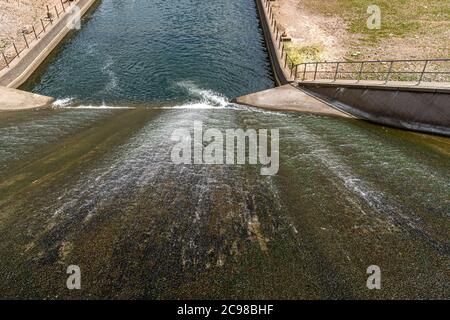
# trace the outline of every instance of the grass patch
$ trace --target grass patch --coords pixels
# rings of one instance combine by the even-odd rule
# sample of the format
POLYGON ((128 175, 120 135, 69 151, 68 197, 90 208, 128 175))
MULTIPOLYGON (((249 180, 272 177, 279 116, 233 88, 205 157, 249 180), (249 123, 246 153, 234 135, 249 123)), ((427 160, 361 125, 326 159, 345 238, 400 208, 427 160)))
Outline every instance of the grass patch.
POLYGON ((286 52, 294 64, 300 64, 306 62, 321 61, 324 49, 324 46, 321 44, 303 46, 290 42, 285 42, 284 44, 286 52))
POLYGON ((430 31, 430 25, 435 30, 436 26, 442 32, 448 28, 450 19, 450 8, 448 0, 430 0, 426 1, 408 0, 329 0, 325 1, 321 0, 309 0, 302 2, 313 12, 317 12, 327 15, 337 15, 344 19, 348 24, 349 31, 363 36, 362 40, 370 44, 376 44, 380 40, 386 37, 392 36, 403 37, 413 34, 418 35, 428 34, 435 31, 430 31), (369 16, 367 9, 369 5, 378 5, 381 10, 381 29, 377 30, 370 30, 367 26, 367 20, 369 16))
POLYGON ((0 51, 4 50, 8 45, 8 42, 4 40, 0 40, 0 51))

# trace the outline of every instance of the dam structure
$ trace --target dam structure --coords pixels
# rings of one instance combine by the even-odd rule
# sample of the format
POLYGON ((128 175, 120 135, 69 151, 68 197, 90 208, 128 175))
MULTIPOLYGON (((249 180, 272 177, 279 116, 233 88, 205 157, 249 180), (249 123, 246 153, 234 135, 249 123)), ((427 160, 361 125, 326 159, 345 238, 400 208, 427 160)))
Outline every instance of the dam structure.
POLYGON ((0 298, 87 299, 333 299, 446 298, 448 293, 450 153, 448 137, 404 130, 365 121, 322 97, 329 93, 309 88, 293 75, 283 87, 273 63, 259 9, 260 1, 239 0, 191 1, 150 1, 102 0, 83 17, 80 30, 70 32, 18 89, 55 100, 49 108, 0 113, 0 280, 0 298), (204 130, 279 130, 279 171, 273 176, 260 175, 262 165, 175 164, 170 157, 176 143, 171 138, 177 129, 191 130, 195 122, 202 122, 204 130), (287 91, 291 105, 277 108, 259 108, 232 99, 266 91, 260 102, 273 104, 271 90, 287 91), (367 290, 367 269, 374 264, 382 268, 383 290, 367 290), (82 290, 67 290, 67 267, 78 265, 82 275, 82 290), (298 108, 298 93, 305 112, 289 112, 298 108))

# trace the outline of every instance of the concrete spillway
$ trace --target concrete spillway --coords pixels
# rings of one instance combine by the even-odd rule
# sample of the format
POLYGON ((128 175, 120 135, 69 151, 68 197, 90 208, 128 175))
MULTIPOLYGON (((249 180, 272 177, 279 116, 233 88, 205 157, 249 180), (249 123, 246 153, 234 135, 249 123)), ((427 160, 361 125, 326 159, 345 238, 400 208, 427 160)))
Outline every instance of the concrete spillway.
POLYGON ((310 95, 309 95, 294 85, 290 84, 236 98, 235 100, 237 103, 261 108, 280 111, 290 111, 303 112, 333 116, 344 117, 352 117, 351 115, 319 100, 310 95))
POLYGON ((0 114, 0 298, 90 299, 162 298, 179 299, 298 299, 445 298, 448 294, 448 211, 450 139, 387 128, 348 118, 342 112, 293 87, 272 89, 274 80, 252 0, 204 0, 200 11, 190 0, 164 1, 103 1, 79 31, 64 44, 27 90, 60 98, 53 108, 0 114), (205 128, 223 132, 234 129, 261 131, 279 129, 280 168, 277 176, 261 176, 259 165, 232 165, 174 164, 170 156, 177 143, 170 139, 175 130, 189 129, 200 120, 205 128), (278 101, 275 106, 305 111, 309 113, 270 111, 230 103, 228 98, 259 91, 263 93, 240 100, 246 104, 253 98, 262 106, 284 91, 289 99, 278 101), (367 266, 379 265, 383 275, 383 290, 367 290, 367 266), (82 290, 67 290, 67 266, 77 264, 82 272, 82 290))
POLYGON ((11 111, 29 109, 45 107, 50 105, 54 100, 53 98, 23 91, 15 89, 3 87, 0 86, 0 111, 11 111))

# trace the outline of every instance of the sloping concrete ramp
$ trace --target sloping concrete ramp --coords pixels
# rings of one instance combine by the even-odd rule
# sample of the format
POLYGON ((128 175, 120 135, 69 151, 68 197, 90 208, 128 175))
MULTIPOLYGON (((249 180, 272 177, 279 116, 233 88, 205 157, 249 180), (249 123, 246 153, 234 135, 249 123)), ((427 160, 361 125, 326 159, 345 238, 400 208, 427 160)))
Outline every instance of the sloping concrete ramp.
POLYGON ((54 98, 49 97, 31 93, 15 89, 3 87, 0 86, 0 111, 10 111, 30 109, 46 107, 52 104, 54 98))
POLYGON ((331 116, 346 117, 352 117, 352 116, 329 105, 309 95, 293 85, 288 84, 286 85, 247 95, 236 98, 234 101, 240 104, 278 111, 287 111, 304 112, 331 116))
POLYGON ((299 83, 301 89, 323 101, 355 116, 355 117, 383 125, 421 132, 450 136, 450 89, 446 83, 437 83, 417 86, 407 82, 399 83, 380 84, 370 81, 362 81, 358 83, 338 80, 334 82, 316 81, 303 82, 299 83))

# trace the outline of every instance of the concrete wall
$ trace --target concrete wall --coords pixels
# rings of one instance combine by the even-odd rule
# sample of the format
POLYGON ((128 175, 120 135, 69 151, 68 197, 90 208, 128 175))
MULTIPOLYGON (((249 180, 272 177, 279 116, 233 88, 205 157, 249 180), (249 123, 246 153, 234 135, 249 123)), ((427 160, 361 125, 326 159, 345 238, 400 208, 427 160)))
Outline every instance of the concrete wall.
MULTIPOLYGON (((0 86, 15 88, 17 88, 25 82, 48 56, 59 44, 68 33, 70 30, 67 26, 73 16, 67 13, 66 13, 49 28, 46 33, 42 34, 40 39, 32 44, 29 49, 27 49, 21 53, 20 59, 13 62, 9 68, 3 69, 0 73, 0 86)), ((81 15, 85 14, 97 0, 80 0, 74 4, 78 5, 81 10, 81 15)), ((70 8, 65 8, 67 12, 70 8)))
POLYGON ((233 99, 231 102, 270 110, 281 111, 289 111, 309 113, 349 118, 353 118, 349 114, 345 113, 340 110, 329 105, 307 94, 291 83, 286 85, 277 87, 233 99))
POLYGON ((275 78, 277 86, 281 86, 287 84, 293 80, 290 77, 289 73, 284 66, 284 62, 279 49, 278 51, 278 44, 276 40, 276 37, 272 31, 269 20, 269 17, 265 8, 266 0, 255 0, 256 2, 258 12, 260 19, 264 37, 269 56, 271 63, 272 68, 275 78))
POLYGON ((11 88, 1 87, 0 85, 0 111, 13 111, 29 109, 40 108, 46 107, 52 104, 54 100, 53 98, 27 92, 11 88))
POLYGON ((383 87, 370 87, 362 85, 343 85, 338 83, 330 84, 300 83, 300 87, 332 105, 357 117, 381 124, 401 128, 450 136, 450 89, 431 89, 399 88, 387 86, 383 87))

